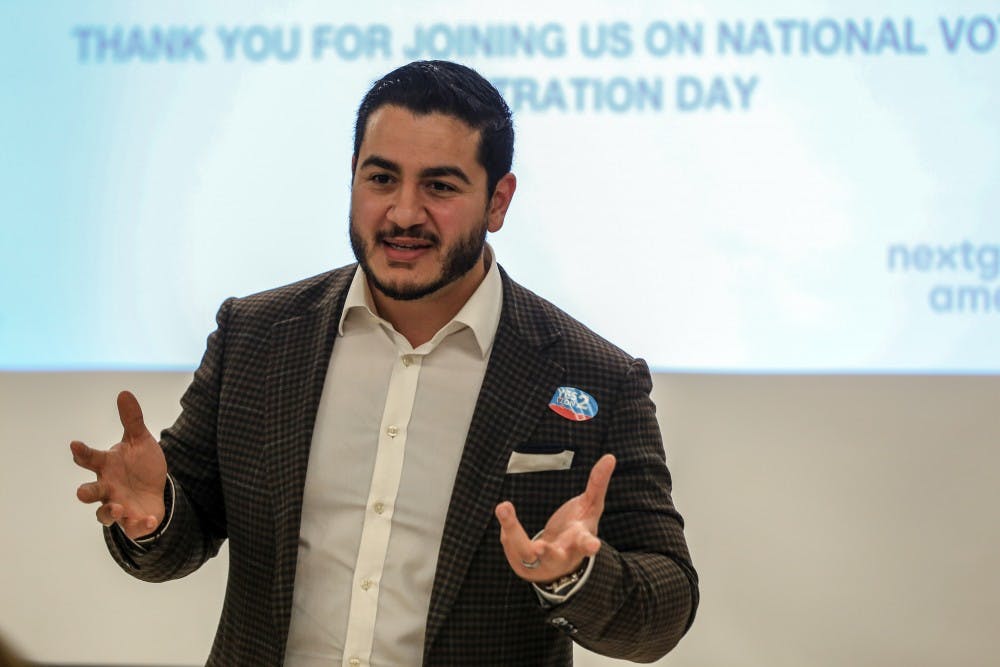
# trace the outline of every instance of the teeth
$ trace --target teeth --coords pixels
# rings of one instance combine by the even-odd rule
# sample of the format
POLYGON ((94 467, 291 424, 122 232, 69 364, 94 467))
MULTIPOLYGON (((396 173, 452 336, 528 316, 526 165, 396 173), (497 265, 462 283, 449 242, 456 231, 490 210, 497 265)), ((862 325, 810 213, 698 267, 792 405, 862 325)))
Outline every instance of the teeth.
POLYGON ((429 246, 421 245, 409 245, 387 242, 386 243, 390 246, 397 249, 409 250, 423 248, 429 246))

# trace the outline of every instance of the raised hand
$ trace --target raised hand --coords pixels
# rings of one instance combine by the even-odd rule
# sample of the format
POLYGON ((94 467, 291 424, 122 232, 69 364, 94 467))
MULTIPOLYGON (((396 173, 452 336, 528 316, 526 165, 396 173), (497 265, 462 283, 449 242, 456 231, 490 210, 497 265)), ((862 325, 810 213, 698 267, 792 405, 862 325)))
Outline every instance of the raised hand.
POLYGON ((507 501, 496 506, 495 513, 501 527, 500 540, 511 568, 523 579, 537 583, 549 582, 576 571, 586 557, 595 555, 602 545, 597 535, 598 524, 603 511, 607 488, 616 463, 614 455, 606 454, 592 468, 585 491, 562 505, 550 518, 540 536, 533 540, 528 536, 517 518, 513 504, 507 501))
POLYGON ((118 412, 124 431, 121 441, 105 451, 93 449, 78 441, 71 442, 70 446, 75 464, 96 473, 98 480, 80 485, 77 490, 77 498, 85 503, 101 503, 96 513, 98 519, 105 527, 117 522, 127 536, 133 539, 151 533, 163 519, 165 511, 163 497, 167 473, 166 462, 160 445, 145 426, 140 405, 132 393, 123 390, 117 397, 118 412))

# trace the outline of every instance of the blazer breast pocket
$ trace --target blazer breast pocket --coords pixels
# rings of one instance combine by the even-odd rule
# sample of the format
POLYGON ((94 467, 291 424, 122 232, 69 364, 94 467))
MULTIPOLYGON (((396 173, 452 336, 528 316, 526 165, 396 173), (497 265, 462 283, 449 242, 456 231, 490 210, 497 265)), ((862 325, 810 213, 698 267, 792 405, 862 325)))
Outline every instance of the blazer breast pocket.
POLYGON ((507 474, 519 474, 537 472, 567 470, 571 468, 575 451, 565 449, 560 445, 538 444, 533 443, 520 446, 511 453, 506 470, 507 474))

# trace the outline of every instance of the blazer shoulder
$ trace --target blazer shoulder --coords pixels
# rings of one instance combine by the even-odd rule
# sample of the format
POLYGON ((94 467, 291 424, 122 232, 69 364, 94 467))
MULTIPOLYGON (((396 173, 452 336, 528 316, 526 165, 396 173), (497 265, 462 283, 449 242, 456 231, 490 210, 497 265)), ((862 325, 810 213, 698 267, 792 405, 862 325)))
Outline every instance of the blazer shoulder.
POLYGON ((352 264, 285 285, 242 297, 231 297, 224 302, 220 310, 227 312, 229 322, 252 326, 255 325, 267 328, 278 322, 301 316, 319 308, 334 307, 344 298, 355 273, 356 264, 352 264))
POLYGON ((625 372, 637 359, 549 301, 514 281, 504 273, 504 315, 509 323, 523 336, 537 345, 565 366, 572 366, 582 362, 601 365, 609 369, 625 372))

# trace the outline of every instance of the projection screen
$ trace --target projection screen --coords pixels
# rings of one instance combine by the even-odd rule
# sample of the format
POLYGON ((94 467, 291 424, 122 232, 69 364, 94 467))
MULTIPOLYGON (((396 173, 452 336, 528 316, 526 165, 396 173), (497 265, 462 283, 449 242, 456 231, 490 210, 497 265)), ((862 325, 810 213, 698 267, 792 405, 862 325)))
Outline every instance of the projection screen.
POLYGON ((998 157, 998 20, 993 3, 764 3, 516 3, 470 9, 443 2, 382 4, 311 2, 262 3, 255 8, 197 3, 55 2, 3 6, 4 75, 9 93, 2 114, 3 245, 0 266, 0 368, 11 370, 94 369, 190 369, 197 363, 220 301, 296 280, 353 261, 347 240, 352 125, 358 101, 374 78, 411 59, 457 59, 479 69, 499 87, 516 115, 518 190, 505 227, 490 240, 508 273, 661 371, 994 373, 1000 369, 1000 246, 993 200, 998 157))

